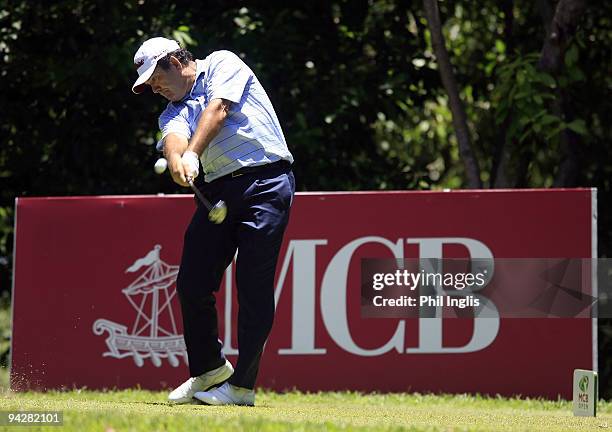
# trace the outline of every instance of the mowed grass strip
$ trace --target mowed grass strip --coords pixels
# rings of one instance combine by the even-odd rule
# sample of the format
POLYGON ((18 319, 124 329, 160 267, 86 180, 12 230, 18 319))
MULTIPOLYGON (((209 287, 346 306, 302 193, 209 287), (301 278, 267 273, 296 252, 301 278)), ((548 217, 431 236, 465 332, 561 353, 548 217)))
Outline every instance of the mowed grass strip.
MULTIPOLYGON (((493 398, 463 395, 373 394, 335 392, 306 394, 297 392, 281 393, 258 391, 255 407, 212 407, 200 405, 171 406, 165 402, 167 393, 136 390, 97 392, 83 391, 28 393, 3 392, 0 398, 0 410, 30 410, 41 411, 60 410, 64 412, 64 425, 60 430, 97 431, 172 431, 195 430, 219 431, 238 430, 277 431, 320 430, 382 430, 447 431, 451 430, 488 431, 593 431, 612 430, 612 403, 601 403, 598 418, 580 418, 572 416, 571 403, 564 401, 551 401, 493 398)), ((57 427, 36 428, 36 430, 58 430, 57 427)))

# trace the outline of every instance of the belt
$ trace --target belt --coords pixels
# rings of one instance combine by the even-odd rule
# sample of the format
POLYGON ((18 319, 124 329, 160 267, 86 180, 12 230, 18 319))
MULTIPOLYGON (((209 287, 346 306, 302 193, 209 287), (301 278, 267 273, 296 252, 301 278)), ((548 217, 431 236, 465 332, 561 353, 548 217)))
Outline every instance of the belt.
POLYGON ((224 179, 229 179, 245 175, 263 172, 265 171, 284 168, 289 168, 291 165, 291 163, 285 160, 280 160, 275 162, 261 165, 253 166, 246 166, 232 172, 215 180, 216 181, 224 179))

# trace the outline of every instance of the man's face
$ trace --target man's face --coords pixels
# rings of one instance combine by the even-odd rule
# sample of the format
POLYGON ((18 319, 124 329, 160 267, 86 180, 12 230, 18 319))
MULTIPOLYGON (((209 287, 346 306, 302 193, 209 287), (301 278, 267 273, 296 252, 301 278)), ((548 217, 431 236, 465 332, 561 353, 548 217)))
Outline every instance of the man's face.
POLYGON ((163 69, 159 64, 146 84, 150 85, 153 92, 160 94, 165 98, 174 102, 181 100, 185 95, 188 90, 189 81, 187 76, 183 72, 183 68, 179 61, 171 62, 168 70, 163 69))

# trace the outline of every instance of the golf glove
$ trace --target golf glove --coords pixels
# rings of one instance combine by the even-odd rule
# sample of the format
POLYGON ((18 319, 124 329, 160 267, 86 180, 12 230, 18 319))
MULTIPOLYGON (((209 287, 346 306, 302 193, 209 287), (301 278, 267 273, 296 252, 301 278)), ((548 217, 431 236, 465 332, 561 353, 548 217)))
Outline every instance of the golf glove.
POLYGON ((186 151, 182 156, 182 160, 185 171, 185 177, 189 179, 194 179, 198 176, 199 172, 199 157, 196 152, 190 151, 186 151))

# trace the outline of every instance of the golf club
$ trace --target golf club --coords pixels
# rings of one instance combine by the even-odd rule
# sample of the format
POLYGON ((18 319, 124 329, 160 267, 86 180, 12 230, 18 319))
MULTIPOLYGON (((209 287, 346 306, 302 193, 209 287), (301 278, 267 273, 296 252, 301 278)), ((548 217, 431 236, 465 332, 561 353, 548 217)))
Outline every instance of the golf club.
MULTIPOLYGON (((225 220, 227 213, 227 207, 224 201, 220 200, 214 205, 211 204, 194 184, 193 179, 188 177, 187 181, 192 190, 200 201, 209 210, 208 219, 215 224, 220 224, 225 220)), ((159 158, 154 165, 155 172, 158 174, 162 174, 167 168, 167 162, 165 158, 159 158)))
POLYGON ((216 224, 220 224, 224 221, 227 214, 227 206, 223 200, 219 200, 215 205, 211 205, 211 204, 204 196, 201 192, 194 184, 192 178, 187 178, 188 183, 191 188, 200 201, 202 202, 209 211, 208 218, 210 221, 216 224))

